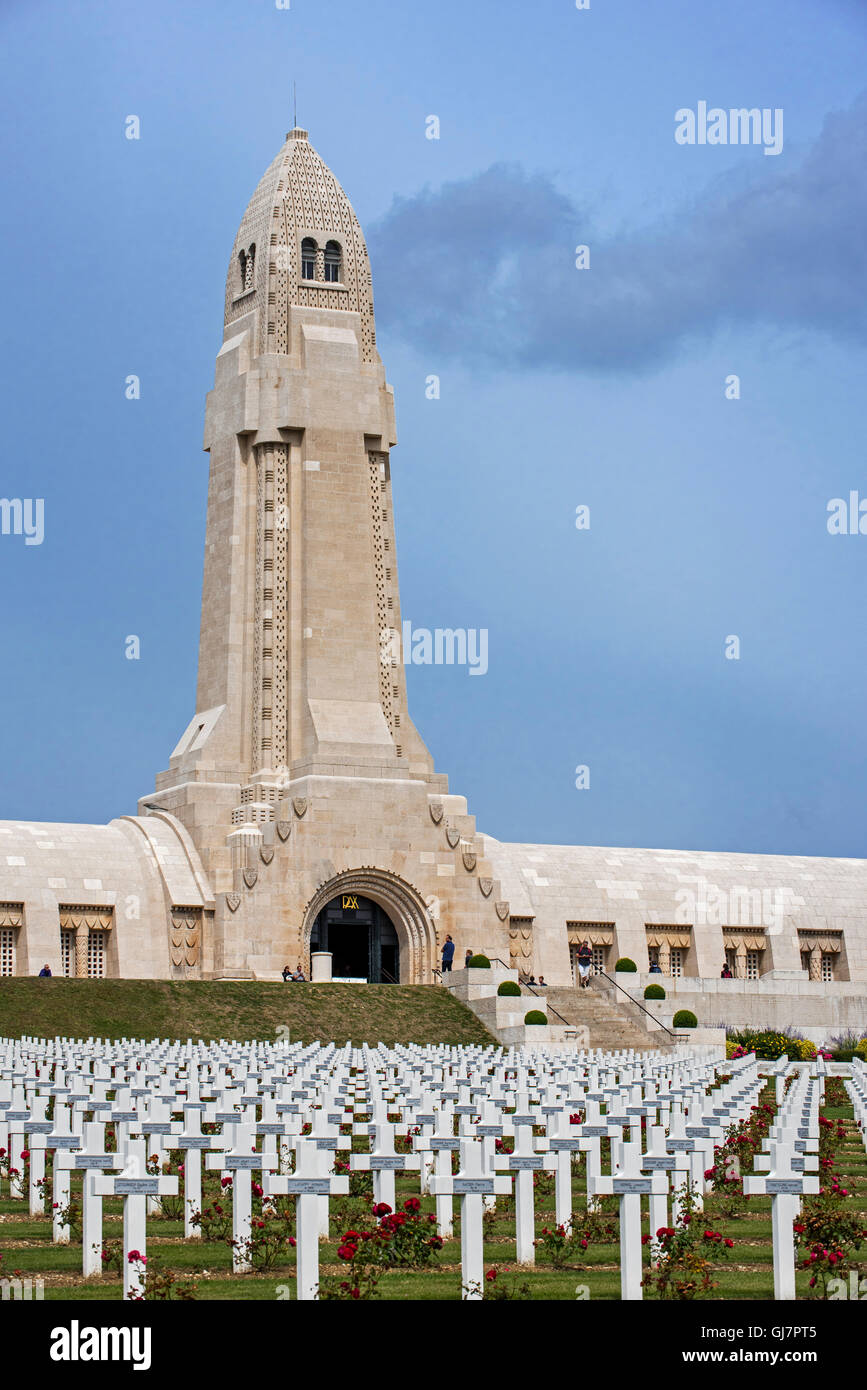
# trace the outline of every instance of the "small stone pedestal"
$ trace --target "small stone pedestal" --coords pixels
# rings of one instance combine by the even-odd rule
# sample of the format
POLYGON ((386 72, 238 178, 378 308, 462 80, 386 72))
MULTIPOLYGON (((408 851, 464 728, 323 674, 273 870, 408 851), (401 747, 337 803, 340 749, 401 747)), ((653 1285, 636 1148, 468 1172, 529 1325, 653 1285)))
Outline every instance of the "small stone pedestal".
POLYGON ((319 952, 311 953, 311 982, 316 983, 327 983, 332 981, 332 952, 319 952))

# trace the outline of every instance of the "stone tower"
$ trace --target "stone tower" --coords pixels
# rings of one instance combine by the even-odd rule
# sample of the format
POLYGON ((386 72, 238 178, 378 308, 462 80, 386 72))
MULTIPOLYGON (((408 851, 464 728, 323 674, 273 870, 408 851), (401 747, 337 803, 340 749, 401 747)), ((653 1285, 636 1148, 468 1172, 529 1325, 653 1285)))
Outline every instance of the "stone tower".
POLYGON ((395 443, 393 395, 376 348, 371 272, 362 231, 345 192, 300 129, 293 129, 256 189, 236 236, 227 276, 224 338, 206 411, 205 446, 211 458, 196 712, 146 804, 176 816, 191 835, 215 894, 213 941, 202 948, 206 973, 270 975, 307 957, 320 914, 330 903, 362 897, 369 910, 347 908, 334 937, 352 945, 352 924, 367 932, 371 910, 396 948, 392 960, 403 982, 431 982, 443 936, 508 959, 508 910, 485 863, 463 798, 450 796, 407 712, 390 476, 390 451, 395 443))

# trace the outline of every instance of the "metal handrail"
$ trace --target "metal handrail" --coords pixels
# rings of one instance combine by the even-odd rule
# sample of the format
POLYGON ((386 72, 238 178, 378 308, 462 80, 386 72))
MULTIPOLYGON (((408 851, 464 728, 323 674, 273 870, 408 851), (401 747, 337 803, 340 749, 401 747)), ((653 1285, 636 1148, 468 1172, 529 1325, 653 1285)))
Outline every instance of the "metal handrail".
MULTIPOLYGON (((550 1005, 546 998, 546 1007, 547 1011, 555 1015, 567 1028, 576 1028, 582 1025, 571 1024, 555 1009, 550 1005)), ((536 989, 526 983, 520 987, 527 990, 536 997, 540 997, 536 989)))
MULTIPOLYGON (((546 1006, 547 1011, 559 1019, 568 1028, 577 1028, 579 1025, 569 1023, 561 1014, 548 1003, 547 998, 545 998, 546 1006)), ((520 978, 519 983, 522 989, 526 988, 536 997, 546 997, 539 995, 534 988, 526 984, 520 984, 520 978)), ((499 958, 490 958, 493 964, 495 962, 507 969, 514 969, 511 965, 507 965, 499 958)))
POLYGON ((631 1003, 638 1007, 672 1038, 676 1038, 676 1034, 670 1030, 656 1018, 642 1005, 636 1000, 603 970, 598 970, 595 973, 604 977, 617 989, 624 993, 631 1003))

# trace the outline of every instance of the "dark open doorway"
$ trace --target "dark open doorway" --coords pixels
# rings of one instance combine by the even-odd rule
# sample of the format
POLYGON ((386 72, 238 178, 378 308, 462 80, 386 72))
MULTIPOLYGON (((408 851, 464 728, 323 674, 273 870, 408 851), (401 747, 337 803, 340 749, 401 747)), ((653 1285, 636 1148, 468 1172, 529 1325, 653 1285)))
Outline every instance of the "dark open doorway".
POLYGON ((371 983, 398 983, 400 978, 399 943, 395 927, 383 909, 373 901, 355 894, 345 893, 335 896, 318 914, 311 933, 311 951, 330 951, 332 955, 332 979, 365 980, 371 983))

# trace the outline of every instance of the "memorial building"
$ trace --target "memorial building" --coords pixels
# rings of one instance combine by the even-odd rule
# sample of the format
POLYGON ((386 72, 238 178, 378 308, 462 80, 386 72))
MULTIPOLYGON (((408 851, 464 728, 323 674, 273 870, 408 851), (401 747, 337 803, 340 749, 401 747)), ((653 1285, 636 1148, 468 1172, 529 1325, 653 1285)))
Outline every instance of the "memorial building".
POLYGON ((437 770, 407 707, 391 475, 396 438, 393 395, 377 350, 371 270, 362 230, 344 191, 301 129, 295 128, 263 176, 241 221, 228 266, 223 342, 206 408, 204 444, 210 467, 197 695, 189 723, 137 811, 102 826, 0 821, 0 974, 31 974, 48 960, 56 975, 278 979, 284 966, 309 968, 311 951, 329 952, 334 978, 436 984, 445 934, 455 939, 457 966, 469 947, 560 987, 571 987, 578 943, 590 940, 596 968, 610 973, 619 956, 634 960, 642 984, 655 962, 672 998, 709 1023, 795 1024, 817 1037, 867 1024, 867 861, 501 843, 478 830, 466 802, 437 770))

